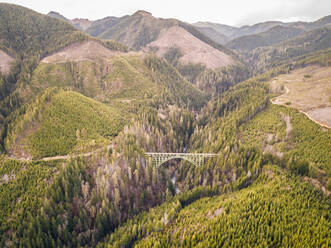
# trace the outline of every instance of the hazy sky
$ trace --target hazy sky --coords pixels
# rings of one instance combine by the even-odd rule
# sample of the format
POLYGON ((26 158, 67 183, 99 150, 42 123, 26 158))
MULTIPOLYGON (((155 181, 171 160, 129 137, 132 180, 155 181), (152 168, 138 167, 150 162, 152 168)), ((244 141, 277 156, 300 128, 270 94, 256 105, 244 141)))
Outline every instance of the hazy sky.
POLYGON ((60 13, 66 17, 71 19, 76 17, 83 18, 88 18, 92 20, 99 19, 108 16, 122 16, 128 14, 132 14, 137 10, 142 9, 151 12, 155 17, 171 18, 176 18, 187 22, 208 21, 238 26, 249 24, 249 25, 268 20, 293 21, 301 20, 304 21, 312 21, 331 14, 331 0, 161 0, 81 0, 47 0, 7 0, 8 3, 13 3, 27 7, 39 12, 46 14, 50 11, 55 11, 60 13))

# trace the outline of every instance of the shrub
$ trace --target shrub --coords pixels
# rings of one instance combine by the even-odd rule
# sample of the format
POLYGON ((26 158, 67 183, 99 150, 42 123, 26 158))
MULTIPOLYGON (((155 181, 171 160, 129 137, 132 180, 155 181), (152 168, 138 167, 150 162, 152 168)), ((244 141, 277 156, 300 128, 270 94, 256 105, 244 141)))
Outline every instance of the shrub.
POLYGON ((309 171, 309 165, 307 161, 293 160, 289 162, 289 166, 288 167, 290 171, 296 175, 299 175, 304 176, 308 175, 309 171))

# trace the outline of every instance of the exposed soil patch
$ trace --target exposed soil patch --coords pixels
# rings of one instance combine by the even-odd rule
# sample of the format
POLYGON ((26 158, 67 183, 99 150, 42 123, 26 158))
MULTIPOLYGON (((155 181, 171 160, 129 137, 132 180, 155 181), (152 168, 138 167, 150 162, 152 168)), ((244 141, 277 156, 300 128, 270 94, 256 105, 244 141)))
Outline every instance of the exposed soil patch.
POLYGON ((157 47, 159 48, 156 54, 160 56, 164 55, 168 50, 169 48, 174 47, 179 48, 184 55, 180 58, 180 62, 184 64, 193 63, 197 64, 200 63, 205 65, 209 68, 213 69, 229 65, 234 62, 232 58, 228 55, 214 48, 195 37, 184 29, 177 26, 175 26, 168 29, 162 30, 157 40, 149 43, 147 47, 157 47))
POLYGON ((94 61, 101 58, 109 58, 121 54, 121 52, 113 51, 108 49, 97 42, 93 41, 83 41, 85 42, 74 43, 51 55, 44 58, 41 62, 48 63, 61 63, 71 61, 75 62, 80 61, 85 61, 87 60, 94 61))
POLYGON ((0 51, 0 69, 1 73, 6 74, 10 71, 12 65, 15 60, 15 59, 10 56, 1 50, 0 51))
POLYGON ((271 100, 272 104, 279 104, 295 108, 306 114, 310 119, 323 126, 331 128, 331 67, 308 66, 304 68, 295 70, 289 74, 281 75, 274 79, 270 83, 271 89, 278 92, 281 87, 285 93, 271 100))
POLYGON ((327 107, 323 108, 320 108, 312 110, 307 113, 309 117, 313 119, 318 121, 320 125, 326 126, 330 128, 331 128, 331 107, 327 107))

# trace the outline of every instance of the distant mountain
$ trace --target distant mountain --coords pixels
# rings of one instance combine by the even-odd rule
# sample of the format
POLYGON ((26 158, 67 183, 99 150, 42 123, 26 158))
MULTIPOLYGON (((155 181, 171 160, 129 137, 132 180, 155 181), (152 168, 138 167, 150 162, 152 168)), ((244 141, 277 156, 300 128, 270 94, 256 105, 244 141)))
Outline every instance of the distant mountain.
POLYGON ((136 50, 144 49, 146 51, 152 51, 161 56, 166 55, 171 49, 176 48, 181 55, 179 61, 185 64, 192 63, 196 64, 200 63, 209 68, 217 68, 234 63, 236 60, 233 56, 232 52, 228 50, 206 36, 190 24, 184 23, 175 19, 167 19, 155 18, 151 13, 140 10, 130 16, 124 16, 120 18, 106 18, 91 25, 86 31, 88 34, 104 39, 113 39, 123 43, 136 50))
POLYGON ((193 26, 175 19, 168 19, 156 18, 150 13, 146 11, 140 10, 131 15, 127 15, 122 17, 108 17, 92 22, 85 19, 79 19, 69 20, 57 13, 51 12, 49 15, 56 18, 64 20, 74 25, 78 26, 91 36, 103 39, 110 39, 118 41, 126 45, 135 50, 143 50, 149 52, 154 52, 161 56, 166 55, 171 49, 176 48, 181 54, 180 62, 187 64, 191 63, 196 64, 200 64, 213 69, 229 65, 238 62, 231 51, 220 45, 220 43, 225 43, 228 39, 223 35, 217 35, 211 38, 204 34, 206 32, 213 33, 213 30, 205 30, 202 32, 193 26), (185 37, 185 39, 180 38, 185 37))
POLYGON ((238 30, 239 28, 223 24, 214 23, 210 22, 196 22, 198 23, 193 23, 192 25, 198 28, 211 28, 221 34, 226 36, 231 39, 233 39, 233 37, 238 30))
POLYGON ((87 20, 89 19, 76 18, 72 20, 68 19, 59 13, 57 12, 52 11, 48 13, 47 16, 52 17, 57 19, 62 20, 74 26, 78 29, 81 30, 85 30, 92 25, 93 21, 87 20))
POLYGON ((76 18, 72 20, 71 19, 71 23, 78 28, 82 30, 85 30, 90 27, 93 23, 94 22, 87 19, 80 18, 76 18))
MULTIPOLYGON (((247 36, 259 34, 266 32, 270 30, 273 33, 278 30, 271 30, 278 26, 291 28, 305 31, 309 31, 314 29, 319 28, 331 23, 331 15, 330 15, 313 22, 303 22, 299 21, 286 23, 278 21, 269 21, 255 24, 251 26, 246 25, 241 27, 236 27, 220 24, 208 22, 199 22, 192 24, 200 29, 203 28, 211 28, 215 30, 219 34, 227 36, 230 40, 234 40, 239 38, 245 36, 245 37, 242 41, 238 40, 235 42, 236 44, 248 41, 249 43, 254 42, 256 37, 257 44, 263 44, 267 41, 261 41, 261 37, 259 36, 246 37, 247 36)), ((290 35, 294 34, 293 31, 284 29, 285 30, 279 30, 282 37, 287 37, 287 35, 284 36, 284 32, 290 35)), ((212 34, 204 33, 212 39, 212 34)), ((265 34, 262 36, 269 36, 265 34)), ((272 43, 275 44, 275 42, 272 43)), ((250 45, 247 46, 250 47, 250 45)), ((270 35, 274 34, 269 34, 270 35)))
MULTIPOLYGON (((281 23, 281 24, 271 28, 268 30, 261 33, 242 36, 231 41, 225 45, 229 48, 237 50, 250 50, 255 48, 264 46, 268 46, 282 42, 290 39, 295 37, 300 34, 319 28, 326 26, 331 23, 331 16, 326 16, 314 22, 301 22, 281 23)), ((251 26, 253 27, 257 25, 251 26)))
POLYGON ((224 45, 230 41, 230 38, 225 35, 222 34, 216 31, 214 28, 210 27, 200 27, 196 26, 197 31, 198 30, 205 35, 211 39, 219 44, 224 45))
POLYGON ((54 11, 52 11, 48 13, 47 16, 55 18, 61 20, 71 23, 69 22, 71 21, 59 13, 54 11))
POLYGON ((306 25, 307 29, 311 29, 310 30, 322 27, 327 25, 331 23, 331 15, 327 16, 326 16, 314 22, 309 23, 306 25))
POLYGON ((138 11, 132 15, 126 16, 115 19, 106 19, 106 26, 104 21, 97 25, 93 25, 86 30, 87 33, 96 37, 104 39, 111 39, 116 40, 123 43, 136 50, 138 50, 144 47, 152 41, 156 40, 159 34, 162 29, 170 27, 176 24, 176 20, 165 20, 156 18, 152 16, 152 14, 145 11, 138 11))
POLYGON ((250 26, 246 25, 241 27, 240 28, 227 25, 208 22, 202 22, 194 23, 193 25, 200 28, 205 28, 209 27, 214 29, 215 30, 219 33, 224 35, 230 38, 230 39, 234 39, 242 36, 260 33, 268 30, 269 29, 282 24, 282 22, 273 21, 270 21, 266 22, 260 23, 250 26))
POLYGON ((107 30, 108 27, 109 29, 109 26, 113 26, 119 18, 118 17, 114 17, 110 16, 112 17, 106 17, 102 19, 97 20, 92 22, 91 24, 85 31, 91 35, 96 37, 100 35, 107 30))
POLYGON ((327 26, 303 33, 293 38, 275 45, 262 47, 258 47, 249 51, 241 53, 240 57, 257 73, 265 71, 277 65, 287 62, 297 60, 298 57, 302 56, 322 50, 327 49, 331 47, 331 25, 327 25, 327 26))
POLYGON ((291 27, 286 27, 278 25, 264 32, 257 34, 242 36, 233 40, 226 44, 227 47, 232 49, 239 50, 249 50, 253 49, 257 47, 268 46, 279 43, 285 40, 287 40, 300 34, 304 32, 304 30, 302 29, 291 27))

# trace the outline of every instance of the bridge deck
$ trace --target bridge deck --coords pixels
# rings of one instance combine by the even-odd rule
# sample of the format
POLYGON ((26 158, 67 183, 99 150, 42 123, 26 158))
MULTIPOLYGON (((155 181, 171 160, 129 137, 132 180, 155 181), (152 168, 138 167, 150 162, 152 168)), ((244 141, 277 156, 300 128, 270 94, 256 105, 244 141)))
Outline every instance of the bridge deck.
POLYGON ((152 158, 152 163, 158 167, 159 166, 165 162, 169 160, 177 158, 182 159, 184 159, 192 163, 197 166, 201 166, 204 162, 204 159, 208 157, 219 156, 219 154, 205 153, 161 153, 151 152, 147 152, 146 155, 152 158))
POLYGON ((151 152, 147 152, 144 154, 151 155, 187 155, 202 156, 219 156, 219 154, 205 153, 161 153, 151 152))

